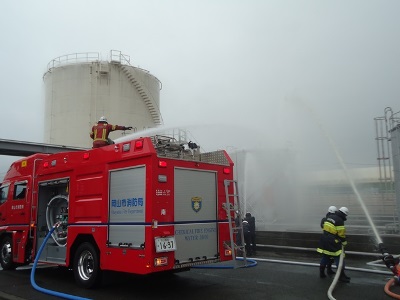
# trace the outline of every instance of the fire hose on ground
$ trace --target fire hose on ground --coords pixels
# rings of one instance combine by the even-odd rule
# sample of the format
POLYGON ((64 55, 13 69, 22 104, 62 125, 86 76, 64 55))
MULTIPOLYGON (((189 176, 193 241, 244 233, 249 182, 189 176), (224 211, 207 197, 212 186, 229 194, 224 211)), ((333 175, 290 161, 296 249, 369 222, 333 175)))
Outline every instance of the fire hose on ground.
POLYGON ((327 295, 330 300, 335 300, 337 299, 333 297, 332 293, 337 283, 339 278, 342 271, 343 266, 343 262, 345 254, 344 252, 344 248, 342 245, 342 251, 340 256, 339 263, 336 274, 332 283, 328 290, 327 295))
MULTIPOLYGON (((205 269, 235 269, 236 267, 232 265, 198 265, 196 266, 192 266, 192 268, 205 269)), ((258 263, 254 260, 250 259, 246 259, 246 264, 240 267, 248 268, 246 267, 255 267, 257 264, 258 263), (250 264, 247 264, 247 262, 250 262, 250 264)), ((242 257, 236 257, 236 260, 243 261, 244 261, 244 258, 242 257)))
MULTIPOLYGON (((386 266, 393 272, 394 278, 391 278, 386 284, 384 288, 385 293, 392 297, 396 299, 400 299, 400 295, 390 291, 391 287, 399 283, 399 260, 394 258, 391 254, 389 254, 387 250, 381 242, 378 247, 382 253, 382 259, 386 266)), ((327 294, 330 300, 337 300, 333 297, 332 292, 335 287, 338 280, 343 267, 344 251, 344 247, 342 247, 342 253, 341 253, 338 267, 337 272, 327 294)))
POLYGON ((34 276, 38 261, 43 250, 49 238, 57 227, 61 224, 58 222, 52 227, 46 236, 35 258, 30 277, 31 284, 34 288, 40 292, 54 296, 59 297, 66 299, 81 300, 89 300, 88 298, 84 298, 77 296, 72 295, 59 292, 43 288, 38 286, 35 281, 34 276))
POLYGON ((384 288, 385 293, 393 298, 398 299, 400 299, 400 295, 395 293, 391 291, 390 290, 391 287, 397 284, 399 284, 399 278, 400 272, 399 274, 400 269, 399 264, 399 258, 394 258, 388 251, 383 244, 384 243, 380 243, 378 246, 382 254, 382 259, 385 264, 392 272, 394 276, 394 277, 389 280, 386 284, 384 288))
MULTIPOLYGON (((381 259, 385 263, 386 267, 390 269, 394 277, 387 282, 384 288, 385 293, 392 297, 396 299, 400 299, 400 295, 390 291, 391 286, 399 285, 400 281, 400 272, 399 257, 393 257, 388 251, 382 243, 378 244, 379 249, 382 254, 381 259)), ((258 260, 267 262, 278 263, 282 263, 298 265, 309 266, 318 266, 318 264, 310 263, 304 263, 278 260, 268 259, 258 259, 258 260)), ((314 251, 314 249, 301 247, 292 247, 272 245, 258 245, 264 247, 272 247, 280 249, 283 248, 288 248, 296 250, 309 251, 314 251)), ((374 270, 359 268, 348 267, 347 269, 351 270, 389 275, 389 272, 374 270)), ((356 252, 352 251, 348 251, 348 253, 371 256, 373 254, 375 257, 375 253, 356 252)), ((334 287, 332 283, 332 291, 334 287)), ((340 274, 341 270, 337 272, 340 274)))

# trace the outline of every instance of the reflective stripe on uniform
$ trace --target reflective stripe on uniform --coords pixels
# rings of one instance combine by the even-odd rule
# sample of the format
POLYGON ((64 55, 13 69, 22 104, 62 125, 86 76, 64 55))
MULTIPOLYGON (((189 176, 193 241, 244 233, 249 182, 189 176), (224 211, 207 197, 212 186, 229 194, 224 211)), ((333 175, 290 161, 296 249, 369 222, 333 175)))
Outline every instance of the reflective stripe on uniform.
POLYGON ((336 227, 337 231, 337 235, 342 238, 345 238, 345 226, 338 226, 336 227))
POLYGON ((338 233, 337 228, 339 227, 337 227, 333 224, 327 221, 325 221, 323 226, 323 230, 332 234, 335 235, 338 233))
POLYGON ((338 256, 342 253, 342 249, 339 250, 335 252, 328 251, 320 248, 317 248, 317 252, 330 256, 338 256))
POLYGON ((106 142, 107 141, 106 134, 107 136, 107 131, 104 127, 101 132, 102 134, 101 138, 99 138, 97 132, 98 134, 98 129, 95 129, 94 132, 94 141, 102 141, 106 142))

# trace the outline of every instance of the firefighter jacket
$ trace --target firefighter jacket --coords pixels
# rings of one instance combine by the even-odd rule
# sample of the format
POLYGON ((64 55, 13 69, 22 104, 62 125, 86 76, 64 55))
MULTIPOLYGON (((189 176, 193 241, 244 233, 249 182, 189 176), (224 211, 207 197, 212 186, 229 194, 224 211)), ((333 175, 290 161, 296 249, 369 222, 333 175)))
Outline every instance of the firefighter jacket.
POLYGON ((243 232, 246 236, 246 234, 250 234, 250 226, 248 222, 246 221, 245 220, 242 224, 243 228, 243 232))
POLYGON ((323 233, 320 239, 319 246, 317 249, 317 252, 330 256, 339 256, 342 252, 342 246, 347 246, 346 234, 346 230, 344 225, 345 217, 342 213, 339 212, 326 217, 325 221, 323 225, 323 233))
POLYGON ((90 134, 90 136, 93 140, 93 148, 96 148, 108 145, 109 144, 108 139, 109 133, 116 130, 125 130, 126 128, 125 126, 113 125, 107 123, 99 122, 94 125, 90 134))
POLYGON ((250 217, 246 217, 245 220, 248 221, 249 225, 250 231, 251 234, 255 234, 255 217, 251 216, 250 217))
POLYGON ((329 216, 334 215, 336 214, 334 213, 332 213, 328 212, 325 217, 321 219, 320 226, 323 230, 324 223, 329 216))

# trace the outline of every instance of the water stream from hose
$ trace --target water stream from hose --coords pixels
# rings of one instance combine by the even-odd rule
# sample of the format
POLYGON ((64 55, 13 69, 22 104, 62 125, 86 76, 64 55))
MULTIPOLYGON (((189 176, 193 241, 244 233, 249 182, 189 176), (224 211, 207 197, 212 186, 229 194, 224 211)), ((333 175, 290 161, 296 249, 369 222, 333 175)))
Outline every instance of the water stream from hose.
POLYGON ((355 184, 353 179, 350 175, 347 167, 344 161, 342 156, 339 151, 338 148, 328 132, 322 125, 322 123, 319 119, 317 115, 309 106, 304 103, 302 103, 308 110, 311 114, 318 126, 321 131, 328 141, 335 154, 335 155, 341 166, 344 172, 346 177, 350 184, 352 189, 354 192, 358 201, 362 208, 366 216, 369 223, 376 238, 377 244, 382 243, 382 240, 373 221, 367 208, 355 184))

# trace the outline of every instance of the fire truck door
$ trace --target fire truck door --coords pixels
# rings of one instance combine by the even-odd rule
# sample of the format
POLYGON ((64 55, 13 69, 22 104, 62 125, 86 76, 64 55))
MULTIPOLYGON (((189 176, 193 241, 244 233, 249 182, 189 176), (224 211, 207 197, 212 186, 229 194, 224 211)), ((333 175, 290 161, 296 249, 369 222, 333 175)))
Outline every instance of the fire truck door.
POLYGON ((145 236, 145 175, 146 171, 145 166, 141 166, 129 169, 115 170, 110 172, 110 185, 109 208, 109 234, 108 239, 111 246, 127 246, 140 248, 144 246, 145 236))
POLYGON ((2 185, 0 188, 0 226, 3 226, 7 224, 7 216, 8 206, 10 202, 8 199, 8 196, 10 184, 5 184, 7 185, 2 185))
POLYGON ((28 180, 19 180, 21 181, 14 182, 11 186, 10 196, 11 200, 8 207, 9 208, 10 218, 12 218, 14 224, 22 225, 23 224, 29 224, 29 215, 30 211, 28 203, 28 198, 29 196, 27 192, 28 188, 28 180))

